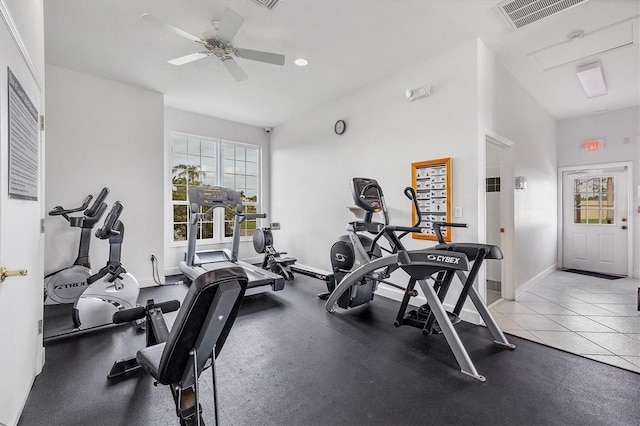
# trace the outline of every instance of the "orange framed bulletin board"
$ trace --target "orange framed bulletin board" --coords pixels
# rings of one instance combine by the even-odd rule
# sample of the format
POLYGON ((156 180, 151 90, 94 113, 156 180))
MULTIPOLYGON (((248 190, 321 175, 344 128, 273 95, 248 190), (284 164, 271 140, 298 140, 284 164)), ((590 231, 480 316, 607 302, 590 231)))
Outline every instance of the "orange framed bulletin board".
MULTIPOLYGON (((452 181, 451 158, 439 159, 412 163, 411 169, 412 175, 412 185, 416 193, 421 219, 420 226, 428 230, 424 233, 412 233, 413 239, 438 240, 431 224, 436 221, 451 222, 452 181)), ((451 242, 451 228, 442 228, 442 234, 446 242, 451 242)), ((417 221, 416 211, 412 212, 413 224, 417 221)))

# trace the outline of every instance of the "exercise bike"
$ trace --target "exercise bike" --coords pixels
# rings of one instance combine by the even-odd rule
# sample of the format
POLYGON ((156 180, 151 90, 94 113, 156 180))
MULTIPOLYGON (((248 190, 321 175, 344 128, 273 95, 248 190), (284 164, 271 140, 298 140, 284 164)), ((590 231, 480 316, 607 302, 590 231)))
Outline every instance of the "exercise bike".
MULTIPOLYGON (((389 226, 389 216, 382 189, 375 179, 361 178, 357 177, 352 179, 351 184, 352 198, 358 209, 351 209, 360 220, 349 223, 347 227, 347 235, 340 236, 331 248, 331 263, 335 277, 334 283, 329 289, 330 294, 324 298, 329 298, 335 295, 336 286, 352 271, 359 267, 382 257, 384 252, 388 255, 397 253, 399 249, 404 249, 400 240, 409 233, 405 231, 398 235, 392 231, 400 228, 389 226), (374 212, 383 214, 384 223, 374 222, 373 218, 374 212), (382 237, 388 242, 388 248, 377 243, 382 237)), ((379 283, 383 283, 405 292, 406 288, 387 280, 393 271, 399 268, 396 264, 392 264, 361 276, 356 284, 351 287, 350 291, 341 292, 334 302, 341 308, 352 308, 369 302, 373 299, 379 283)), ((407 187, 403 193, 413 202, 415 210, 419 212, 417 201, 413 188, 407 187)), ((418 214, 418 222, 412 226, 417 227, 420 222, 418 214)), ((413 290, 412 295, 418 293, 413 290)), ((421 228, 414 232, 420 232, 421 228)))
POLYGON ((111 324, 114 313, 122 310, 136 307, 139 291, 139 285, 134 276, 127 272, 121 262, 121 250, 125 228, 119 217, 123 209, 122 203, 116 201, 101 228, 96 231, 96 237, 100 239, 108 239, 110 248, 109 253, 109 258, 105 266, 86 280, 88 285, 74 304, 72 317, 76 329, 83 330, 105 325, 111 324))
POLYGON ((89 254, 92 229, 100 221, 108 206, 104 201, 109 193, 109 189, 105 187, 101 191, 91 206, 89 205, 93 197, 89 194, 80 207, 69 209, 59 206, 54 207, 48 214, 52 216, 61 216, 68 221, 70 226, 74 228, 81 228, 78 255, 72 266, 53 272, 45 276, 44 283, 44 305, 63 304, 75 303, 85 290, 87 285, 86 280, 92 275, 89 254), (70 215, 84 210, 83 216, 70 216, 70 215))

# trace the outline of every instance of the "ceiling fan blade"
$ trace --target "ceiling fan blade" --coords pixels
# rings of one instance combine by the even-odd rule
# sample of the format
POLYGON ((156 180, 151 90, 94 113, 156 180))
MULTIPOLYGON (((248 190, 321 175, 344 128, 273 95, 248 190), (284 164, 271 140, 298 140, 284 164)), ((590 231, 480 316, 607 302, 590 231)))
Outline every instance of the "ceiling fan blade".
POLYGON ((170 60, 168 62, 173 65, 181 65, 201 59, 210 56, 206 53, 202 52, 198 52, 191 54, 170 60))
POLYGON ((284 65, 285 61, 285 57, 284 55, 267 52, 248 49, 237 48, 233 50, 237 57, 257 61, 264 62, 277 65, 284 65))
POLYGON ((223 64, 232 75, 236 81, 242 81, 247 79, 248 77, 246 74, 234 59, 230 57, 222 57, 221 60, 223 64))
POLYGON ((235 36, 244 21, 244 17, 236 12, 229 8, 225 8, 218 32, 217 37, 221 40, 226 42, 230 42, 235 36))
POLYGON ((168 30, 178 35, 188 39, 199 43, 204 44, 203 40, 198 37, 164 21, 148 13, 144 13, 140 16, 144 19, 159 26, 163 27, 168 30))

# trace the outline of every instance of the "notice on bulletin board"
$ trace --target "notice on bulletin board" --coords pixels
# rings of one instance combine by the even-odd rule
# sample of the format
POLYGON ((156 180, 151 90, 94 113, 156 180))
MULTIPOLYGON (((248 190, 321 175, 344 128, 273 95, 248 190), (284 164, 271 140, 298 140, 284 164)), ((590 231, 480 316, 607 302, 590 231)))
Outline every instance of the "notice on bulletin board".
POLYGON ((38 161, 39 157, 38 146, 38 112, 14 74, 8 68, 8 131, 9 135, 8 158, 8 189, 9 197, 28 200, 37 200, 38 184, 38 161))

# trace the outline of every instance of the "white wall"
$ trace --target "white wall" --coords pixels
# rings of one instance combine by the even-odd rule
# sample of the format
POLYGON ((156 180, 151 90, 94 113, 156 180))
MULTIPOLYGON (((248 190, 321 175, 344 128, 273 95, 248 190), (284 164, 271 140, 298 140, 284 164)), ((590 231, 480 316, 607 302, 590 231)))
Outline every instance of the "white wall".
MULTIPOLYGON (((557 196, 556 121, 510 73, 498 62, 493 54, 480 40, 478 46, 480 100, 479 109, 479 130, 488 129, 512 141, 513 171, 516 176, 523 176, 527 178, 528 186, 526 190, 514 191, 514 216, 515 220, 514 241, 514 277, 515 291, 518 295, 542 274, 554 269, 556 264, 557 220, 557 196)), ((484 142, 484 134, 478 137, 484 142)), ((478 154, 484 155, 484 149, 478 154)), ((508 182, 503 182, 505 187, 508 182)))
MULTIPOLYGON (((116 201, 121 201, 124 207, 121 219, 125 226, 125 235, 122 252, 122 264, 144 286, 153 284, 150 254, 155 254, 158 259, 160 273, 164 270, 163 245, 164 179, 163 98, 162 94, 58 67, 46 65, 47 100, 46 189, 46 211, 57 205, 68 207, 79 205, 87 194, 96 195, 105 185, 112 191, 107 199, 109 207, 116 201)), ((45 268, 47 272, 70 265, 76 256, 79 233, 78 229, 71 229, 63 218, 47 216, 45 239, 45 268)), ((91 245, 92 269, 96 270, 105 265, 108 258, 108 241, 101 241, 93 237, 91 245)))
POLYGON ((633 161, 632 203, 630 207, 631 216, 635 220, 633 239, 634 251, 633 276, 640 277, 640 218, 637 212, 637 208, 640 204, 640 198, 637 189, 640 185, 640 107, 632 107, 612 111, 602 114, 586 116, 563 120, 558 123, 558 145, 557 150, 559 167, 574 166, 625 161, 633 161), (588 152, 583 149, 582 142, 592 139, 604 139, 603 148, 593 152, 588 152), (624 139, 628 137, 628 144, 624 139))
MULTIPOLYGON (((411 203, 403 194, 403 189, 411 184, 411 162, 452 157, 453 185, 453 206, 462 206, 465 216, 459 220, 469 223, 469 229, 455 229, 454 240, 477 240, 477 113, 476 44, 473 40, 421 63, 310 112, 302 114, 275 128, 272 134, 272 180, 271 184, 273 220, 281 223, 282 228, 275 236, 277 249, 286 251, 302 263, 330 271, 329 251, 338 236, 345 234, 346 224, 356 219, 346 208, 351 205, 350 180, 355 176, 376 178, 384 190, 392 223, 402 225, 411 224, 411 203), (429 83, 432 88, 432 96, 409 102, 404 95, 405 89, 418 87, 429 83), (341 136, 334 134, 334 122, 343 118, 347 124, 347 131, 341 136)), ((404 241, 408 248, 430 247, 434 243, 407 237, 404 241)), ((406 282, 406 278, 401 275, 394 277, 399 283, 406 282)))
MULTIPOLYGON (((171 200, 170 171, 170 132, 178 132, 257 145, 262 146, 262 155, 261 170, 262 186, 260 191, 261 207, 262 212, 269 214, 270 184, 270 169, 269 146, 270 133, 265 132, 264 128, 201 115, 171 108, 166 108, 164 130, 165 137, 164 190, 164 196, 167 200, 171 200)), ((180 274, 178 267, 180 260, 183 260, 187 242, 172 243, 171 225, 173 212, 168 201, 164 207, 165 224, 164 229, 165 257, 165 275, 180 274)), ((255 252, 251 241, 245 241, 240 243, 239 258, 249 261, 259 256, 258 262, 263 258, 255 252)), ((225 247, 230 248, 230 243, 198 246, 198 250, 210 250, 225 247)), ((261 222, 260 226, 267 226, 270 221, 269 217, 261 222)))
MULTIPOLYGON (((515 286, 520 288, 556 263, 556 122, 494 57, 481 41, 475 39, 445 52, 313 111, 296 117, 275 129, 272 138, 272 220, 281 222, 283 227, 278 236, 278 248, 313 266, 329 269, 329 247, 353 217, 345 208, 351 204, 349 181, 352 176, 376 177, 384 189, 393 223, 410 224, 410 203, 402 194, 402 189, 410 184, 410 162, 447 157, 453 158, 453 205, 463 207, 463 217, 457 221, 469 223, 469 229, 455 230, 454 241, 476 241, 484 239, 485 213, 478 208, 484 198, 484 129, 490 129, 514 141, 514 171, 529 179, 529 190, 517 193, 515 199, 515 251, 516 259, 515 286), (417 87, 427 83, 432 85, 432 96, 409 103, 403 95, 403 89, 417 87), (333 134, 333 124, 338 118, 347 120, 347 132, 341 136, 333 134), (531 247, 551 247, 531 255, 531 247)), ((424 247, 431 244, 414 240, 407 243, 408 248, 424 247)))

